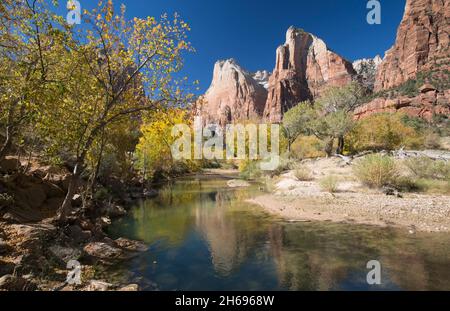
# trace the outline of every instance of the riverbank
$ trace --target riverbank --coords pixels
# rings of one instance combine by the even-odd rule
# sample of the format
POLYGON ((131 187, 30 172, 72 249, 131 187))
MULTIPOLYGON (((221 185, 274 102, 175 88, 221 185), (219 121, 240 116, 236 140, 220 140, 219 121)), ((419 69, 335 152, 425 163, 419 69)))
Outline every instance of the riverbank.
POLYGON ((97 291, 120 290, 135 291, 139 289, 137 285, 120 282, 113 279, 103 273, 112 265, 131 258, 141 252, 146 250, 146 246, 142 243, 122 238, 113 240, 98 231, 92 231, 74 224, 61 228, 44 221, 39 223, 15 224, 0 222, 0 290, 15 291, 31 290, 48 291, 97 291), (79 270, 79 282, 75 279, 79 270), (69 272, 75 273, 68 279, 69 272), (71 261, 74 261, 72 266, 68 266, 71 261))
POLYGON ((117 290, 139 290, 137 284, 128 284, 126 280, 115 280, 104 272, 111 266, 121 261, 127 260, 146 250, 146 246, 141 242, 120 238, 113 240, 103 231, 111 224, 112 219, 124 216, 137 198, 153 195, 157 192, 147 190, 134 184, 129 185, 117 180, 109 186, 116 189, 114 198, 89 202, 89 207, 83 207, 80 195, 75 195, 72 201, 72 212, 64 226, 56 225, 55 219, 58 208, 64 199, 70 176, 67 170, 43 165, 36 160, 24 164, 14 157, 8 157, 1 165, 0 187, 2 194, 0 205, 0 290, 42 290, 46 291, 61 290, 94 291, 117 290), (80 282, 67 282, 68 273, 80 268, 80 282), (69 267, 68 263, 75 260, 76 264, 69 267))
POLYGON ((272 188, 269 193, 254 198, 248 201, 262 207, 271 214, 277 215, 289 221, 325 221, 400 227, 408 229, 412 233, 417 231, 430 232, 450 232, 450 196, 439 194, 406 193, 384 192, 380 190, 369 189, 360 184, 352 175, 352 167, 339 158, 327 158, 329 159, 306 160, 301 163, 311 171, 311 181, 301 181, 296 178, 294 171, 287 172, 274 180, 272 188), (325 192, 320 185, 320 179, 331 174, 339 181, 335 193, 325 192))

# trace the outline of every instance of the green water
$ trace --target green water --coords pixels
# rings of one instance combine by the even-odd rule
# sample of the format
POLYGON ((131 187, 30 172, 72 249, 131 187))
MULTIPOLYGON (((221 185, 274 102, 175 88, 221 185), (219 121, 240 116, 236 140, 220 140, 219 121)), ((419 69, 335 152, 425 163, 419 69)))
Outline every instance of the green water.
POLYGON ((370 290, 450 290, 450 234, 410 234, 404 230, 345 224, 317 223, 290 223, 268 215, 259 207, 245 203, 245 199, 260 192, 258 184, 248 188, 230 189, 225 178, 199 176, 180 180, 161 189, 157 198, 142 202, 133 208, 128 216, 118 220, 110 227, 109 232, 113 237, 124 237, 143 241, 149 246, 149 250, 113 268, 114 274, 125 282, 137 283, 145 290, 370 290), (369 270, 365 266, 369 260, 379 260, 382 266, 381 285, 368 285, 366 279, 369 270))

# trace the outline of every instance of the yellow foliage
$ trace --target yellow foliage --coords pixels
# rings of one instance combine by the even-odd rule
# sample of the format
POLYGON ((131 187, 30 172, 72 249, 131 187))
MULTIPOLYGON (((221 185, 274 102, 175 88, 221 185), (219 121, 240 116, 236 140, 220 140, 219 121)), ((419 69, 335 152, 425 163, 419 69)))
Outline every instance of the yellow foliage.
MULTIPOLYGON (((174 125, 179 124, 189 124, 187 111, 180 109, 170 109, 165 111, 158 111, 154 113, 144 121, 144 123, 141 127, 141 133, 142 135, 136 148, 137 166, 144 173, 145 177, 150 177, 155 170, 170 171, 176 163, 173 161, 171 151, 171 146, 177 137, 172 137, 171 132, 174 125)), ((185 163, 189 169, 197 166, 193 163, 185 163)))
POLYGON ((293 143, 291 147, 291 151, 293 155, 299 158, 314 158, 323 157, 327 154, 323 151, 324 149, 324 142, 316 137, 314 136, 301 136, 293 143))
POLYGON ((358 152, 366 150, 393 150, 401 147, 410 148, 419 148, 423 145, 424 141, 423 137, 412 128, 406 125, 402 121, 402 114, 385 114, 383 113, 370 116, 358 122, 352 132, 348 135, 346 148, 351 152, 358 152))

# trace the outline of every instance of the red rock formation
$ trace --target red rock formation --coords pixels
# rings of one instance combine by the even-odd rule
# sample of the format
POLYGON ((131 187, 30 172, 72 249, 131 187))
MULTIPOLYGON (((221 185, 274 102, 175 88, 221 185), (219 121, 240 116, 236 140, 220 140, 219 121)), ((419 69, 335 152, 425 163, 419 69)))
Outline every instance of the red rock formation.
POLYGON ((326 44, 320 39, 309 33, 307 33, 302 30, 291 27, 287 30, 286 39, 286 43, 278 48, 276 52, 276 65, 274 71, 269 80, 269 93, 264 113, 264 117, 271 122, 280 122, 284 113, 301 101, 315 98, 325 87, 332 86, 339 86, 344 85, 352 81, 353 77, 356 73, 353 68, 352 64, 327 48, 326 44))
POLYGON ((266 100, 267 96, 267 90, 263 87, 265 72, 258 72, 255 76, 259 81, 255 80, 252 74, 241 68, 236 61, 232 60, 220 61, 215 64, 213 79, 210 87, 203 98, 201 107, 197 107, 198 110, 197 115, 202 115, 204 123, 216 123, 222 126, 227 124, 244 120, 261 118, 266 100))
POLYGON ((384 59, 378 70, 375 86, 375 91, 391 88, 399 85, 410 79, 414 78, 418 72, 432 69, 434 67, 448 66, 450 61, 449 43, 450 17, 450 0, 407 0, 405 10, 404 16, 398 29, 396 41, 393 47, 387 51, 384 59))
MULTIPOLYGON (((389 89, 402 84, 410 79, 414 79, 419 72, 426 71, 434 71, 434 79, 448 79, 448 75, 442 73, 450 68, 449 32, 450 28, 449 22, 450 18, 450 0, 407 0, 404 15, 398 30, 396 42, 392 48, 386 52, 386 56, 378 69, 375 85, 375 91, 389 89)), ((411 116, 424 118, 430 121, 435 114, 450 116, 450 90, 442 88, 438 91, 433 85, 425 84, 420 89, 420 95, 412 98, 405 96, 399 96, 393 99, 378 98, 355 110, 355 118, 359 119, 375 113, 386 112, 403 112, 411 116)))
POLYGON ((360 107, 355 110, 355 119, 360 119, 376 113, 397 112, 402 112, 413 117, 420 117, 429 121, 431 121, 434 115, 440 114, 450 116, 450 89, 440 94, 434 87, 427 85, 421 88, 421 94, 412 98, 405 96, 393 99, 378 98, 365 105, 360 107))

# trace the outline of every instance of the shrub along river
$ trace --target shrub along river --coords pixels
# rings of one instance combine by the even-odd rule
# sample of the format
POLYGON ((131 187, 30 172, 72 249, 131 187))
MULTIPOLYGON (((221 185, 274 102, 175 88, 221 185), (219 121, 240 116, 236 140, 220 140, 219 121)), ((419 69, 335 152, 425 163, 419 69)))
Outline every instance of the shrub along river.
POLYGON ((124 237, 144 241, 149 247, 148 251, 112 268, 115 278, 139 284, 143 290, 372 290, 450 290, 450 234, 411 234, 406 230, 347 224, 317 223, 312 222, 291 223, 267 214, 259 207, 246 203, 245 200, 261 192, 260 185, 254 184, 246 188, 231 188, 227 186, 227 178, 222 176, 195 176, 176 181, 161 188, 157 197, 142 202, 132 209, 127 217, 116 220, 107 232, 114 237, 124 237), (370 260, 379 260, 382 266, 381 285, 368 285, 366 279, 369 270, 365 267, 370 260))

